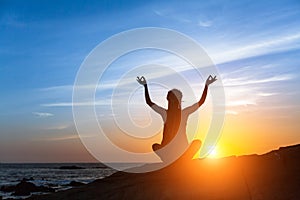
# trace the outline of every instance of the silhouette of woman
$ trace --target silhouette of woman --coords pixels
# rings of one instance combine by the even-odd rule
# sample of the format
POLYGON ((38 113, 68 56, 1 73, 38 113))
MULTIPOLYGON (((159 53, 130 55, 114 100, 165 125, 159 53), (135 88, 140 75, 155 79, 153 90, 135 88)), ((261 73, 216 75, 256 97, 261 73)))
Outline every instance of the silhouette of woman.
MULTIPOLYGON (((156 152, 171 142, 176 136, 176 140, 175 145, 177 149, 182 149, 188 147, 188 141, 186 135, 186 126, 189 115, 197 110, 205 101, 207 94, 208 86, 212 83, 216 81, 216 75, 214 78, 210 75, 207 79, 203 93, 199 101, 192 105, 183 109, 181 107, 182 93, 177 89, 173 89, 168 92, 167 96, 168 104, 168 108, 167 110, 159 106, 152 101, 149 94, 147 82, 143 75, 142 77, 137 77, 137 82, 144 86, 145 90, 145 95, 146 103, 156 112, 160 114, 164 122, 163 137, 161 144, 156 144, 158 143, 152 145, 152 149, 156 152)), ((160 156, 162 160, 165 159, 160 156)))

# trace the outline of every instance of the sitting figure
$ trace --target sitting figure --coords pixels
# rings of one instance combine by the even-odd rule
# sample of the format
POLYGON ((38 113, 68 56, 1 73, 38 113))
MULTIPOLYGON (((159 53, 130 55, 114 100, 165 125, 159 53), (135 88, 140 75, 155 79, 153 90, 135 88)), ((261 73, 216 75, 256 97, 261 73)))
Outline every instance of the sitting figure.
POLYGON ((174 89, 170 90, 167 95, 168 105, 168 109, 163 108, 159 106, 152 101, 150 97, 146 80, 143 76, 137 78, 138 83, 144 86, 145 90, 145 95, 146 103, 156 112, 161 115, 164 123, 163 136, 161 144, 153 144, 152 147, 153 151, 160 157, 162 161, 166 161, 170 160, 171 154, 176 154, 172 156, 180 156, 186 150, 188 146, 188 142, 186 134, 186 126, 189 115, 194 112, 204 103, 206 98, 209 85, 217 80, 216 77, 212 77, 211 75, 207 78, 204 90, 202 96, 198 102, 190 106, 183 109, 181 108, 182 94, 180 90, 174 89), (167 149, 163 150, 165 146, 167 149))

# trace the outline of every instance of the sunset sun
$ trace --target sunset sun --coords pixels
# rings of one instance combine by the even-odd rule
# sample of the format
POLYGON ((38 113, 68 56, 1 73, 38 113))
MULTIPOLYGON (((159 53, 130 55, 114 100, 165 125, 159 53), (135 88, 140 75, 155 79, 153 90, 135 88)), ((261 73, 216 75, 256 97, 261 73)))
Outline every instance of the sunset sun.
POLYGON ((219 155, 217 146, 212 146, 209 151, 209 155, 206 157, 211 158, 217 158, 219 155))

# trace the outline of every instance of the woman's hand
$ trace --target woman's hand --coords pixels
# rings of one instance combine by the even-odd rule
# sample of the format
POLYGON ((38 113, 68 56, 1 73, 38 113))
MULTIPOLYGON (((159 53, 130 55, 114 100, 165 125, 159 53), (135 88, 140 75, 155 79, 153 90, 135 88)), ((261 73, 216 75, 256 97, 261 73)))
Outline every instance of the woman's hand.
POLYGON ((206 83, 207 87, 208 86, 217 80, 215 75, 213 78, 211 75, 207 78, 206 83))
POLYGON ((145 78, 143 77, 145 76, 140 77, 138 76, 136 80, 137 80, 138 83, 142 85, 146 85, 147 83, 145 78))

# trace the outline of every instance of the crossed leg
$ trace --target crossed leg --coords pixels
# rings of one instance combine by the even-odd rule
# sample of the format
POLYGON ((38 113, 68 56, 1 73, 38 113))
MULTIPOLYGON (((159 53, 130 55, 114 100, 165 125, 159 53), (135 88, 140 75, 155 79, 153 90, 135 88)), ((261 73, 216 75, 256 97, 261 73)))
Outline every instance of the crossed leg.
MULTIPOLYGON (((192 142, 183 154, 178 158, 174 160, 192 160, 194 156, 200 148, 201 146, 201 141, 199 140, 193 140, 192 142)), ((152 145, 152 147, 153 151, 158 155, 163 162, 170 160, 170 156, 172 152, 168 153, 165 149, 161 149, 164 147, 161 145, 156 143, 152 145)))

